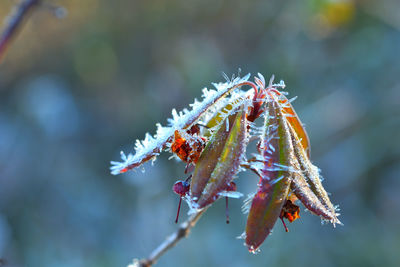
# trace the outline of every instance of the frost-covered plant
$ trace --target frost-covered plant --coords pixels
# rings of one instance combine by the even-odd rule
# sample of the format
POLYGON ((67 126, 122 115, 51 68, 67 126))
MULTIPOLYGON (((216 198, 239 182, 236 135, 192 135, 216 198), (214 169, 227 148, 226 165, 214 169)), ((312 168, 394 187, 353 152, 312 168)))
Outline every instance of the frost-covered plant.
POLYGON ((278 218, 282 220, 286 229, 284 217, 291 222, 299 218, 299 208, 294 202, 300 200, 307 209, 324 220, 336 224, 340 224, 337 213, 321 183, 321 177, 319 169, 311 163, 309 138, 301 122, 291 104, 292 100, 286 98, 287 93, 279 90, 285 88, 284 81, 274 85, 272 76, 267 86, 264 77, 260 74, 254 78, 254 82, 248 81, 250 75, 239 77, 226 78, 226 83, 213 84, 216 90, 203 89, 203 101, 195 100, 190 109, 179 112, 172 110, 172 119, 168 119, 168 126, 164 127, 157 123, 156 135, 146 134, 144 141, 136 141, 135 153, 126 155, 121 151, 122 162, 112 162, 111 174, 119 174, 135 168, 149 160, 154 160, 163 151, 168 151, 187 164, 184 172, 192 172, 187 181, 178 181, 172 189, 189 204, 190 213, 201 212, 221 197, 241 197, 240 193, 236 191, 234 180, 241 171, 251 170, 260 177, 257 191, 245 200, 244 211, 248 213, 247 223, 243 237, 250 252, 255 252, 269 234, 278 218), (250 142, 257 142, 257 152, 248 158, 246 154, 246 148, 250 142), (263 120, 263 126, 256 126, 255 120, 263 120), (250 87, 246 91, 243 87, 250 87))

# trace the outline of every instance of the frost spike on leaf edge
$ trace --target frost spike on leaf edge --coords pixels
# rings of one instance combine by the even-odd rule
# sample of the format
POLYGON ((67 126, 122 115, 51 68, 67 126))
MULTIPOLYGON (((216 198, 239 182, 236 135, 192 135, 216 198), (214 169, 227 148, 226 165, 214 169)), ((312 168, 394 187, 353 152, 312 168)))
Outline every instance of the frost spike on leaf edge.
POLYGON ((238 77, 229 82, 223 83, 212 83, 217 90, 209 90, 206 88, 203 89, 203 96, 204 98, 202 102, 195 101, 191 106, 193 110, 189 111, 186 109, 182 112, 177 112, 174 108, 172 112, 173 118, 168 120, 170 127, 163 127, 159 124, 157 124, 158 129, 153 139, 150 134, 146 135, 146 139, 141 142, 136 140, 135 154, 130 153, 126 156, 122 151, 121 156, 122 162, 111 161, 111 165, 110 169, 112 174, 115 175, 122 173, 139 166, 145 162, 159 155, 167 142, 174 133, 175 130, 185 129, 189 127, 202 115, 221 98, 240 86, 249 79, 250 75, 249 73, 242 78, 238 77))
POLYGON ((283 167, 289 165, 289 159, 292 152, 290 137, 287 123, 282 114, 279 105, 273 101, 268 101, 268 116, 266 116, 264 127, 265 133, 262 137, 261 144, 263 148, 261 151, 265 160, 263 168, 258 172, 261 175, 258 189, 252 201, 247 221, 245 233, 245 242, 250 252, 254 253, 270 233, 274 225, 280 214, 289 192, 291 180, 290 178, 289 167, 283 167), (270 167, 275 165, 283 166, 280 170, 270 167), (274 150, 269 149, 270 145, 275 146, 274 150))

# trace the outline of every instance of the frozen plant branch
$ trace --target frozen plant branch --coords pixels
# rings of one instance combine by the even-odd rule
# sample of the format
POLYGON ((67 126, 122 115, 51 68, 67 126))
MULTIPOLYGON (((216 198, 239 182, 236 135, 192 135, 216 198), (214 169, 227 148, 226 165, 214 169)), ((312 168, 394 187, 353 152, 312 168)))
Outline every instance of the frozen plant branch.
POLYGON ((140 260, 134 259, 133 264, 128 265, 128 267, 149 267, 156 263, 159 258, 170 249, 174 247, 180 240, 186 237, 190 234, 190 230, 195 226, 197 222, 206 210, 208 208, 205 208, 196 213, 191 215, 185 222, 181 223, 179 227, 176 232, 167 237, 165 241, 160 244, 148 257, 140 260))
POLYGON ((15 12, 15 14, 10 15, 10 18, 0 38, 0 63, 11 40, 21 25, 25 17, 27 17, 31 10, 33 9, 40 4, 41 0, 24 0, 16 7, 15 12))
POLYGON ((173 187, 173 191, 180 196, 180 200, 185 199, 192 210, 202 210, 180 226, 179 230, 168 238, 145 259, 140 260, 136 259, 129 267, 152 266, 160 256, 174 246, 179 240, 188 235, 189 231, 195 224, 206 208, 222 197, 238 197, 239 193, 234 180, 241 171, 252 170, 259 176, 257 191, 250 195, 250 200, 245 202, 244 209, 248 215, 244 235, 245 243, 250 253, 256 253, 260 246, 271 232, 278 218, 282 221, 286 231, 288 231, 284 219, 292 222, 300 218, 300 208, 294 202, 299 201, 310 211, 325 221, 331 222, 334 226, 340 223, 338 209, 332 203, 322 184, 322 178, 319 168, 312 164, 310 157, 310 142, 306 131, 285 92, 278 89, 286 87, 283 82, 274 85, 272 77, 267 84, 263 75, 258 73, 253 82, 248 81, 249 75, 233 78, 225 83, 214 84, 216 90, 204 89, 202 102, 195 100, 190 111, 188 109, 178 112, 174 109, 166 127, 157 124, 157 133, 153 136, 146 134, 145 140, 136 142, 135 153, 121 154, 122 162, 111 162, 111 174, 119 174, 138 167, 146 161, 153 159, 164 150, 170 152, 186 163, 185 174, 192 172, 187 180, 178 180, 173 187), (251 159, 247 161, 246 150, 250 140, 257 141, 257 150, 251 159), (242 90, 243 86, 250 86, 249 90, 242 90), (264 125, 255 124, 262 119, 264 125))

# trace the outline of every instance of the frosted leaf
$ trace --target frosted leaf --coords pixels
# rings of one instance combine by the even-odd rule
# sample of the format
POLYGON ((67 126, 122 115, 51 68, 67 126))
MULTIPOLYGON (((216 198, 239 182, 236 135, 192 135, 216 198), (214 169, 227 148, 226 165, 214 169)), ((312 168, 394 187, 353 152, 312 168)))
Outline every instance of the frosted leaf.
POLYGON ((232 90, 229 98, 226 97, 221 99, 207 110, 200 118, 201 121, 206 125, 207 125, 209 121, 213 119, 216 115, 217 114, 222 112, 223 114, 221 115, 225 115, 229 113, 231 111, 226 109, 227 105, 230 104, 234 106, 230 109, 232 110, 239 105, 248 98, 247 96, 252 93, 248 91, 244 91, 237 89, 234 90, 232 90))
POLYGON ((242 78, 238 77, 224 83, 215 83, 213 84, 216 90, 209 90, 206 88, 203 89, 203 100, 200 102, 196 100, 190 105, 192 109, 178 112, 175 108, 172 111, 172 118, 166 119, 170 127, 164 127, 159 124, 156 125, 157 129, 157 134, 153 137, 147 133, 143 141, 136 140, 135 144, 135 154, 130 154, 122 158, 122 162, 112 161, 110 169, 112 174, 118 174, 134 168, 151 159, 159 155, 168 141, 173 135, 175 130, 181 130, 186 129, 196 122, 205 113, 216 104, 218 104, 220 99, 229 93, 241 86, 241 84, 249 79, 250 74, 248 74, 242 78))
POLYGON ((292 159, 292 165, 298 170, 298 173, 292 173, 293 178, 292 181, 292 189, 298 198, 304 205, 309 210, 323 219, 331 222, 335 227, 335 224, 341 224, 337 217, 339 216, 329 198, 328 194, 322 186, 320 175, 320 170, 312 164, 302 146, 298 137, 292 127, 289 127, 291 135, 294 152, 292 159))

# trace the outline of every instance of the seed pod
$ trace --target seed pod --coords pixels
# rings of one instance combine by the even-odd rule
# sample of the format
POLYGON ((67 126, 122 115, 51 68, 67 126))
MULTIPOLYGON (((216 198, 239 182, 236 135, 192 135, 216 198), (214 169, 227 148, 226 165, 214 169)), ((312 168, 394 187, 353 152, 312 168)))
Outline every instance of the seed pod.
POLYGON ((297 197, 307 209, 324 219, 328 220, 334 224, 339 223, 335 209, 329 198, 329 197, 322 185, 318 168, 312 164, 306 154, 294 129, 289 126, 294 153, 293 166, 295 170, 292 174, 292 183, 291 188, 297 197))
POLYGON ((245 242, 251 252, 255 252, 269 234, 279 216, 288 195, 291 181, 289 167, 292 150, 288 126, 278 105, 274 100, 267 103, 268 109, 268 115, 266 118, 264 126, 265 131, 262 137, 260 150, 264 159, 263 166, 259 171, 260 179, 257 192, 252 201, 247 221, 245 242))
POLYGON ((227 186, 238 172, 245 153, 247 142, 247 134, 244 107, 243 105, 238 108, 235 108, 225 120, 221 122, 219 127, 212 136, 201 155, 196 165, 193 175, 191 185, 191 195, 193 200, 198 203, 198 208, 202 208, 213 202, 219 197, 218 193, 225 190, 227 186))

